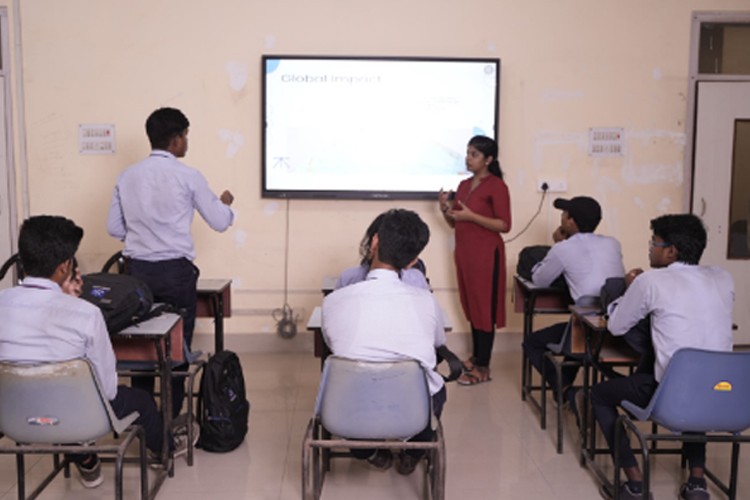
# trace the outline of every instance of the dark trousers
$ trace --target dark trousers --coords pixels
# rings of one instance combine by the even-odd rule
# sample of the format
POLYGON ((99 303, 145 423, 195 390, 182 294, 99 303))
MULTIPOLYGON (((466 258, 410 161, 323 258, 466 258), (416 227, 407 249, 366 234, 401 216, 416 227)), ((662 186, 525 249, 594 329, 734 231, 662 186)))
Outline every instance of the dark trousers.
MULTIPOLYGON (((548 350, 548 344, 557 344, 561 342, 568 324, 567 322, 562 322, 545 328, 532 333, 526 337, 522 344, 524 353, 529 360, 530 364, 537 369, 539 373, 543 373, 547 382, 551 387, 556 388, 557 380, 556 372, 554 366, 544 355, 548 350)), ((572 366, 564 366, 561 372, 562 376, 561 385, 564 389, 574 382, 580 367, 572 366)))
MULTIPOLYGON (((433 413, 438 419, 441 416, 444 405, 447 400, 447 391, 445 385, 440 390, 432 396, 432 407, 433 413)), ((419 433, 407 441, 412 442, 428 442, 434 439, 434 432, 429 421, 427 426, 419 433)), ((365 459, 371 456, 375 450, 373 449, 351 449, 351 454, 356 458, 365 459)), ((411 449, 405 452, 420 459, 425 454, 425 450, 411 449)))
POLYGON ((472 326, 471 328, 473 351, 472 357, 474 364, 480 367, 489 367, 494 342, 495 334, 494 330, 489 332, 476 329, 472 326))
MULTIPOLYGON (((190 351, 196 315, 198 268, 187 259, 182 258, 162 261, 151 262, 134 259, 128 259, 126 267, 127 273, 144 281, 151 289, 155 302, 166 303, 184 310, 183 319, 183 338, 188 351, 190 351)), ((180 412, 184 398, 185 392, 184 378, 174 378, 172 385, 173 416, 177 416, 180 412)), ((142 389, 152 394, 154 393, 154 377, 133 377, 132 386, 142 389)), ((173 370, 185 370, 187 366, 178 366, 173 370)))
MULTIPOLYGON (((617 407, 622 400, 627 400, 639 406, 644 407, 649 403, 658 385, 652 373, 636 373, 629 376, 607 380, 592 387, 591 392, 591 398, 594 416, 599 425, 611 451, 614 455, 615 432, 618 415, 617 407)), ((682 447, 690 467, 705 467, 705 443, 691 443, 685 442, 682 447)), ((623 431, 623 437, 620 443, 620 463, 622 467, 637 467, 637 461, 631 449, 629 441, 623 431)))
MULTIPOLYGON (((114 413, 118 418, 122 418, 137 410, 139 416, 134 423, 141 425, 144 429, 147 448, 158 455, 163 447, 163 419, 152 396, 145 391, 125 386, 118 386, 117 394, 110 404, 114 413)), ((95 454, 70 454, 67 458, 76 463, 88 462, 95 454)))

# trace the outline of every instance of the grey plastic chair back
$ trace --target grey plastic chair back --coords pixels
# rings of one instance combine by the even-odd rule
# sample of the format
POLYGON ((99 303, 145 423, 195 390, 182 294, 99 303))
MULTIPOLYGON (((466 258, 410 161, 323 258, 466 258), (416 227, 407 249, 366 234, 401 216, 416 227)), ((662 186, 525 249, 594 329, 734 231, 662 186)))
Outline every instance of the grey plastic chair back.
POLYGON ((320 416, 322 426, 336 436, 349 439, 407 439, 419 433, 431 422, 431 399, 424 371, 418 362, 412 360, 393 362, 369 362, 352 360, 330 355, 326 361, 316 404, 316 414, 320 416))
POLYGON ((674 354, 658 387, 647 408, 640 408, 627 401, 622 401, 622 406, 640 420, 651 420, 674 432, 724 432, 737 433, 750 428, 750 352, 721 352, 688 348, 679 350, 674 354))
POLYGON ((83 443, 93 441, 111 432, 120 433, 139 416, 135 411, 124 419, 117 419, 101 391, 93 369, 85 359, 75 359, 62 362, 31 364, 0 363, 0 430, 17 443, 33 444, 40 443, 83 443))

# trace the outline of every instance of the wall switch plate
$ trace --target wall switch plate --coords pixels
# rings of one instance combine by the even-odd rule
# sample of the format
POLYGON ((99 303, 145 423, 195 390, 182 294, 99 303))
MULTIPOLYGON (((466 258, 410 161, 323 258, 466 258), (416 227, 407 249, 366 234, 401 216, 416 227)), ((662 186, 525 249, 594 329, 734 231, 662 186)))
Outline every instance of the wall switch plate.
POLYGON ((542 179, 540 178, 537 183, 537 192, 545 192, 544 186, 546 183, 547 187, 546 191, 549 193, 559 193, 566 192, 568 188, 566 180, 558 179, 542 179))

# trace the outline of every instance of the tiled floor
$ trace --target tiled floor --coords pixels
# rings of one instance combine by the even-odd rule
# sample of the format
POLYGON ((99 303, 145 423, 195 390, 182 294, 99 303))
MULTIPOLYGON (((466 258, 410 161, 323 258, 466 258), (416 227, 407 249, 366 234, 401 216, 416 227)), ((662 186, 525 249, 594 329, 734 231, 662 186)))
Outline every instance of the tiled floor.
MULTIPOLYGON (((519 397, 520 353, 506 352, 494 355, 492 370, 493 382, 473 387, 462 387, 451 384, 443 418, 447 448, 447 499, 598 499, 598 487, 591 473, 578 465, 573 417, 568 414, 565 453, 558 456, 554 447, 555 426, 553 418, 547 431, 540 430, 538 414, 519 397)), ((178 458, 175 477, 166 481, 157 498, 163 500, 216 499, 289 500, 301 498, 300 466, 302 437, 313 406, 319 379, 319 361, 310 354, 242 354, 242 360, 251 407, 249 434, 244 444, 229 454, 214 454, 198 451, 192 468, 178 458)), ((326 479, 322 496, 326 500, 422 499, 423 479, 418 472, 409 477, 401 477, 392 469, 386 472, 375 471, 355 460, 337 459, 326 479)), ((113 497, 113 468, 108 464, 105 468, 105 483, 97 489, 86 491, 76 479, 57 478, 40 498, 47 499, 96 499, 113 497)), ((682 476, 677 457, 656 457, 653 478, 655 499, 674 498, 682 476)), ((13 457, 1 456, 0 461, 0 500, 16 498, 15 467, 13 457)), ((709 465, 724 475, 728 466, 728 448, 715 444, 709 451, 709 465)), ((739 469, 746 472, 740 481, 739 498, 750 498, 749 451, 745 451, 739 469)), ((27 481, 33 483, 48 464, 47 458, 27 463, 27 481)), ((125 484, 127 499, 137 498, 137 472, 128 469, 125 484)), ((609 460, 602 457, 601 462, 611 469, 609 460)), ((724 498, 719 492, 712 491, 714 498, 724 498)))

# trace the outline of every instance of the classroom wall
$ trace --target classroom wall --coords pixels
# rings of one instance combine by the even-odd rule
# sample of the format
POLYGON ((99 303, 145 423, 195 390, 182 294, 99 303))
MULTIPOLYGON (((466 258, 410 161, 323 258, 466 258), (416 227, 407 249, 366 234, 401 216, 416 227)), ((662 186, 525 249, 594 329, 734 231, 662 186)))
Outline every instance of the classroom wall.
MULTIPOLYGON (((226 323, 229 335, 274 335, 272 312, 287 301, 300 317, 300 332, 311 309, 320 303, 321 279, 357 262, 358 240, 373 217, 388 208, 401 206, 417 211, 431 227, 432 239, 423 256, 436 294, 459 333, 468 331, 458 304, 452 257, 453 235, 441 218, 435 202, 273 200, 260 198, 260 57, 264 53, 340 55, 498 57, 502 60, 500 107, 500 157, 511 192, 514 226, 511 237, 524 228, 541 203, 535 186, 541 177, 567 181, 568 191, 560 196, 592 195, 603 204, 604 216, 599 232, 620 238, 627 267, 647 266, 648 220, 663 213, 683 211, 683 163, 691 12, 697 10, 748 10, 748 0, 589 1, 427 0, 366 2, 333 0, 226 0, 214 3, 168 0, 91 1, 87 0, 38 0, 18 2, 0 0, 10 10, 12 70, 22 64, 23 100, 14 84, 14 142, 26 141, 28 160, 15 156, 16 177, 28 179, 29 213, 66 214, 86 229, 79 257, 85 271, 96 270, 121 245, 106 234, 105 219, 115 178, 127 165, 149 154, 143 123, 148 114, 160 105, 181 108, 190 119, 190 147, 185 162, 202 170, 216 193, 228 187, 235 194, 236 223, 224 234, 213 233, 198 216, 193 227, 202 276, 233 278, 233 317, 226 323), (78 151, 78 125, 84 123, 114 123, 118 150, 112 155, 81 155, 78 151), (599 159, 587 156, 589 127, 624 127, 625 149, 623 157, 599 159), (21 130, 18 117, 22 108, 25 121, 21 130)), ((560 214, 551 205, 554 194, 543 201, 539 215, 524 234, 507 245, 508 269, 514 269, 518 250, 529 244, 549 243, 560 214)), ((508 331, 520 331, 521 316, 510 314, 508 331)), ((19 214, 24 215, 22 187, 18 187, 19 214)), ((201 320, 198 332, 211 331, 211 324, 201 320)))

